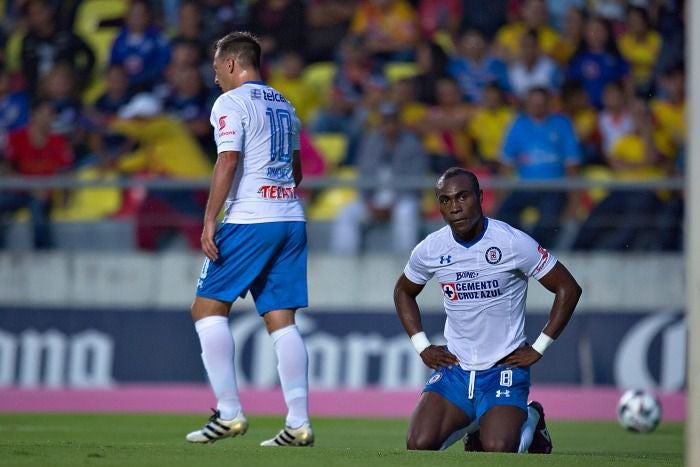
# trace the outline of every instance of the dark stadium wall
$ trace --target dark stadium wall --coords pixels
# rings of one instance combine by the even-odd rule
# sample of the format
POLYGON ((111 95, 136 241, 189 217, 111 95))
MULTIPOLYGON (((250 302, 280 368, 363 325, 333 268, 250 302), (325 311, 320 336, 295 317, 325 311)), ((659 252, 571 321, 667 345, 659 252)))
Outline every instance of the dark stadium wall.
MULTIPOLYGON (((125 383, 204 383, 205 379, 198 342, 187 310, 153 311, 134 309, 106 309, 99 312, 81 309, 20 308, 0 307, 0 387, 39 388, 106 388, 125 383)), ((645 387, 669 391, 683 390, 686 383, 686 324, 681 310, 670 312, 618 312, 602 310, 576 315, 563 334, 532 371, 533 385, 559 385, 645 387)), ((310 354, 310 382, 313 389, 359 389, 371 387, 390 389, 420 388, 428 375, 393 313, 384 311, 349 312, 316 309, 299 314, 298 322, 310 354)), ((271 388, 277 385, 276 362, 270 339, 256 314, 247 312, 232 314, 231 326, 236 342, 240 385, 251 388, 271 388)), ((422 321, 433 342, 439 342, 445 319, 438 313, 426 313, 422 321)), ((545 309, 529 314, 526 329, 527 336, 537 336, 546 319, 545 309)))

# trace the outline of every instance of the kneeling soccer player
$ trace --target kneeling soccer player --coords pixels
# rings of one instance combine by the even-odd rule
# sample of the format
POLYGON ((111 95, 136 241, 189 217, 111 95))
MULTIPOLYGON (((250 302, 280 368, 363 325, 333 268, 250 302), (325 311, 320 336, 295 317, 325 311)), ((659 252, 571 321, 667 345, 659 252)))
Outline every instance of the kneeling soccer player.
POLYGON ((475 174, 460 168, 450 168, 438 179, 435 190, 441 213, 447 226, 429 235, 414 249, 394 291, 395 306, 399 319, 424 363, 433 370, 411 419, 407 437, 407 448, 414 450, 442 450, 468 433, 465 443, 466 450, 514 452, 551 453, 552 445, 545 423, 542 405, 535 401, 528 403, 531 366, 539 360, 546 349, 561 333, 572 315, 582 291, 568 270, 551 254, 528 235, 503 222, 485 217, 482 210, 482 192, 475 174), (447 346, 431 345, 423 331, 417 297, 428 281, 435 276, 440 283, 447 317, 444 332, 447 346), (549 319, 535 343, 528 345, 524 332, 525 301, 529 277, 533 277, 555 295, 549 319))

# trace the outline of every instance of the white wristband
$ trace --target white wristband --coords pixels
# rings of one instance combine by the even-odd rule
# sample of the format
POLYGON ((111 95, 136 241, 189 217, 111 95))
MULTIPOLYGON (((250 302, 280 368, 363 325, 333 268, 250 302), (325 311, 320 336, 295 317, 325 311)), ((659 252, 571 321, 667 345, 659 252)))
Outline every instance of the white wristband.
POLYGON ((431 345, 425 333, 426 332, 421 331, 411 336, 410 339, 416 351, 419 355, 427 348, 431 345))
POLYGON ((536 351, 541 355, 543 355, 545 351, 554 341, 554 340, 543 332, 541 332, 536 341, 532 344, 532 348, 536 351))

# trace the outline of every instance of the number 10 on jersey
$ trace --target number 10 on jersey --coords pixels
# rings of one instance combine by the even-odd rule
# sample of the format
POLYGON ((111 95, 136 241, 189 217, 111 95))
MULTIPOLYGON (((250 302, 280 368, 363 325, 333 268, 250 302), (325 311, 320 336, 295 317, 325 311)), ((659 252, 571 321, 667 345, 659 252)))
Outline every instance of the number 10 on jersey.
POLYGON ((267 107, 266 114, 269 118, 271 134, 270 140, 271 144, 270 152, 271 156, 271 161, 279 160, 281 162, 290 163, 292 154, 292 141, 293 135, 292 122, 292 118, 289 111, 285 109, 273 109, 267 107))

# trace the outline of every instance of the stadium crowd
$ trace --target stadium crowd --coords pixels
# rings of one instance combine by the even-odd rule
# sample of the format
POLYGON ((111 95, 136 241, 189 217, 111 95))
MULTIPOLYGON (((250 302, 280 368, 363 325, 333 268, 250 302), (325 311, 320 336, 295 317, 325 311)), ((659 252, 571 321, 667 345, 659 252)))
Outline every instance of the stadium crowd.
MULTIPOLYGON (((211 63, 211 41, 231 30, 250 30, 262 40, 265 80, 292 101, 302 121, 302 154, 306 178, 327 175, 375 179, 378 188, 360 191, 332 188, 306 193, 310 218, 335 222, 332 248, 339 253, 358 253, 363 225, 391 220, 397 251, 413 245, 422 219, 440 215, 429 193, 397 192, 392 184, 406 177, 438 174, 450 166, 463 166, 482 177, 513 177, 527 181, 564 180, 569 177, 633 181, 659 180, 682 174, 685 144, 684 4, 682 0, 128 0, 4 0, 0 38, 0 174, 31 177, 71 173, 82 180, 126 177, 188 179, 206 179, 216 158, 208 112, 217 94, 211 63)), ((544 246, 589 250, 680 250, 682 243, 683 194, 664 190, 487 191, 484 211, 533 234, 544 246)), ((138 246, 149 251, 161 248, 167 232, 176 226, 197 249, 205 193, 199 190, 145 190, 138 188, 78 188, 70 190, 0 190, 0 249, 6 224, 29 210, 37 248, 51 248, 50 220, 134 219, 138 246)))

